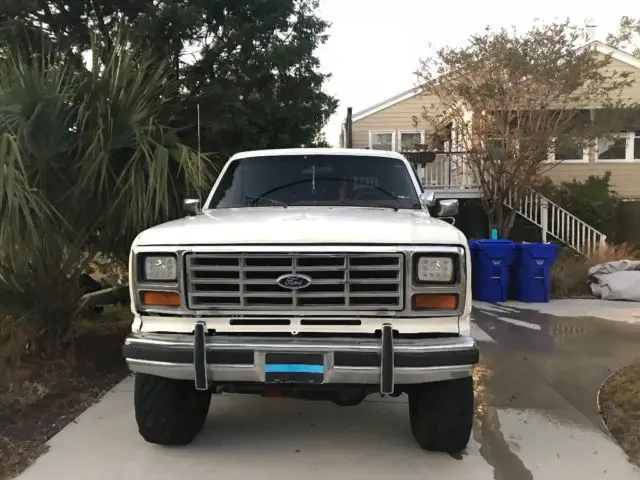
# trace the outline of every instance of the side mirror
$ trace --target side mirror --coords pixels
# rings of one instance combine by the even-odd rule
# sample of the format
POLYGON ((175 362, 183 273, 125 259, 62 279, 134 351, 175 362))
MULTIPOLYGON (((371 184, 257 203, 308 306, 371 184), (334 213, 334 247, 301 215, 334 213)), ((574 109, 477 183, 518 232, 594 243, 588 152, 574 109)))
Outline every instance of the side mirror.
POLYGON ((193 215, 197 215, 201 213, 200 200, 198 199, 191 198, 187 199, 184 199, 183 203, 183 207, 187 214, 193 215))
POLYGON ((420 192, 419 199, 420 203, 423 208, 429 208, 434 206, 436 202, 435 193, 436 192, 430 191, 426 191, 421 193, 420 192))
POLYGON ((439 200, 438 205, 436 212, 436 217, 452 217, 456 216, 459 212, 459 201, 456 199, 448 199, 444 200, 439 200))

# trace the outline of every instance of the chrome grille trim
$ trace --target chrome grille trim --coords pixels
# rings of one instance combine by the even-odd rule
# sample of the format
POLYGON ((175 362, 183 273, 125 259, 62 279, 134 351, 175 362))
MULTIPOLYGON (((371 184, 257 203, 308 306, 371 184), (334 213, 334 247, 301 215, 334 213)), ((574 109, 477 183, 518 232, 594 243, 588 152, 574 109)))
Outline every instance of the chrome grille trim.
POLYGON ((374 253, 370 252, 342 253, 321 253, 301 252, 287 253, 253 252, 247 253, 208 252, 204 253, 188 253, 184 256, 188 308, 194 310, 226 309, 239 310, 281 310, 314 311, 322 310, 399 311, 404 309, 405 262, 402 253, 374 253), (292 273, 304 274, 312 278, 311 286, 298 290, 288 290, 278 286, 275 281, 279 276, 292 273))

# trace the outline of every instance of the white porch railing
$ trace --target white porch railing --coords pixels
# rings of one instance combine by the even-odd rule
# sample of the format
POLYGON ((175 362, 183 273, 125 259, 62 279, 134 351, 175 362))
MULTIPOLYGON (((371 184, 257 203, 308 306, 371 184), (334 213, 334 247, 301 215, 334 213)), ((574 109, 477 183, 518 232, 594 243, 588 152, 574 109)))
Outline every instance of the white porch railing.
MULTIPOLYGON (((587 256, 593 255, 606 244, 606 235, 591 226, 544 196, 536 192, 532 192, 524 197, 516 208, 518 214, 541 228, 543 242, 546 242, 549 235, 559 240, 577 252, 587 256)), ((514 196, 510 193, 505 204, 510 208, 514 208, 514 196)))
POLYGON ((449 189, 456 188, 466 189, 477 188, 473 183, 469 174, 469 169, 463 160, 463 154, 447 153, 437 154, 433 162, 424 164, 414 163, 417 172, 425 188, 449 189))
MULTIPOLYGON (((606 235, 591 226, 544 196, 536 192, 532 192, 523 198, 520 205, 516 206, 517 213, 539 227, 542 233, 542 241, 546 242, 549 235, 565 244, 577 252, 589 256, 595 254, 606 242, 606 235)), ((480 189, 474 181, 469 166, 464 164, 464 154, 448 153, 437 154, 434 162, 423 164, 414 164, 424 187, 428 189, 480 189)), ((513 194, 511 192, 505 203, 510 208, 514 208, 513 194)))

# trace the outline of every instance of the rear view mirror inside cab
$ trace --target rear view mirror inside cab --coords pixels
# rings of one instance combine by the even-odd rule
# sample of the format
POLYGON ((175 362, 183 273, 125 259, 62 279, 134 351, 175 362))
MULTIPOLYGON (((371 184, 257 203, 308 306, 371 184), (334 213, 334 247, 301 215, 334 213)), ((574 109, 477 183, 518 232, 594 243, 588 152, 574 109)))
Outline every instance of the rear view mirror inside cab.
POLYGON ((332 174, 334 169, 331 167, 310 167, 312 168, 303 169, 302 172, 303 175, 313 175, 313 174, 322 176, 332 174))

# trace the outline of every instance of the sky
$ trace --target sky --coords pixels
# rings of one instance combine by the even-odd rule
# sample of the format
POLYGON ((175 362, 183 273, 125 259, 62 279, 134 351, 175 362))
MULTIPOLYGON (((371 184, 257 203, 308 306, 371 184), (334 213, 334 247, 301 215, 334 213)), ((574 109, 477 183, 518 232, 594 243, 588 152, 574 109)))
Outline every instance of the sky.
POLYGON ((324 129, 328 142, 337 146, 342 122, 350 105, 356 112, 415 86, 414 73, 419 66, 420 59, 430 56, 438 47, 463 45, 472 33, 481 32, 488 24, 492 27, 515 27, 526 30, 538 19, 542 21, 564 20, 568 18, 577 25, 596 24, 596 39, 604 41, 607 33, 616 31, 621 16, 640 16, 637 0, 611 0, 588 2, 581 0, 536 0, 532 1, 476 0, 437 1, 431 0, 320 0, 320 16, 331 23, 328 41, 318 49, 322 72, 332 74, 324 89, 339 100, 338 110, 324 129))

